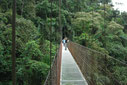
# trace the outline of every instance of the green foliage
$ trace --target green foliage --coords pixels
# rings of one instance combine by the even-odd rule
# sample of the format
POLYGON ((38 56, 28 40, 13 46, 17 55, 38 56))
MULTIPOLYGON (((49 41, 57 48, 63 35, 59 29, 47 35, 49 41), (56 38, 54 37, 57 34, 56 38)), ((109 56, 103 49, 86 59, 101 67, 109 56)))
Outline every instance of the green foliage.
MULTIPOLYGON (((52 13, 51 10, 51 2, 48 0, 17 0, 17 4, 16 33, 16 53, 17 85, 42 85, 45 79, 49 69, 50 54, 50 28, 51 30, 52 52, 51 54, 53 59, 56 53, 56 45, 59 44, 60 38, 61 37, 59 24, 59 4, 58 0, 54 0, 52 6, 52 13), (52 29, 51 26, 51 19, 52 21, 52 29), (51 18, 52 15, 52 20, 51 18)), ((126 28, 127 22, 127 12, 120 13, 118 10, 114 10, 110 4, 111 0, 93 0, 95 1, 85 0, 63 0, 61 4, 62 4, 61 9, 61 26, 63 33, 63 37, 67 36, 67 37, 76 42, 88 47, 115 57, 115 58, 126 62, 127 58, 127 32, 126 28), (105 12, 104 9, 104 1, 105 1, 105 8, 105 12)), ((11 85, 11 66, 12 62, 11 62, 12 28, 12 0, 0 0, 0 85, 11 85)), ((127 82, 126 67, 120 66, 115 62, 111 60, 108 64, 111 65, 108 69, 114 76, 115 74, 116 79, 120 80, 120 83, 124 85, 127 82)), ((113 85, 116 82, 106 76, 97 73, 94 75, 97 85, 101 85, 101 79, 104 80, 105 78, 108 83, 113 85)))
MULTIPOLYGON (((108 54, 115 57, 115 58, 124 62, 126 62, 127 58, 126 59, 127 53, 127 45, 124 44, 127 42, 127 35, 123 25, 122 23, 121 25, 122 21, 122 19, 121 17, 117 17, 117 16, 121 16, 118 11, 113 10, 111 6, 109 5, 105 5, 106 8, 105 13, 105 17, 104 15, 104 6, 103 4, 99 6, 99 9, 97 9, 97 12, 78 12, 74 14, 74 16, 71 21, 72 23, 73 30, 74 36, 74 41, 88 47, 96 50, 100 52, 108 54), (117 23, 120 22, 121 22, 121 23, 117 23), (105 18, 105 21, 104 19, 105 18)), ((110 71, 114 71, 113 73, 116 77, 117 80, 121 81, 120 83, 124 85, 126 81, 126 77, 127 77, 124 73, 125 69, 122 68, 127 68, 125 67, 121 67, 117 66, 117 65, 121 64, 112 60, 110 61, 112 62, 108 62, 110 68, 107 69, 110 71), (123 74, 119 75, 116 75, 121 73, 121 71, 123 72, 123 74), (123 81, 121 80, 122 78, 123 80, 123 81), (119 70, 121 69, 123 70, 119 70)), ((99 72, 94 76, 97 78, 94 78, 97 83, 97 85, 101 85, 102 83, 101 79, 102 80, 108 79, 105 81, 109 82, 106 84, 110 84, 114 85, 116 81, 114 81, 107 76, 107 77, 100 74, 100 75, 98 74, 99 72)), ((100 60, 103 62, 103 59, 100 60)), ((93 9, 88 8, 91 10, 93 9)))
POLYGON ((111 82, 109 78, 100 74, 96 73, 94 73, 94 79, 96 80, 93 80, 97 82, 95 83, 98 85, 103 85, 103 82, 106 82, 106 84, 110 84, 110 82, 111 82))
POLYGON ((105 34, 104 40, 106 47, 106 48, 109 52, 110 54, 115 56, 119 58, 121 60, 123 60, 127 53, 127 49, 124 44, 126 41, 127 36, 126 35, 123 31, 123 26, 122 26, 118 24, 113 21, 111 22, 110 22, 106 30, 105 29, 106 36, 105 34), (123 35, 124 38, 122 38, 123 35))
MULTIPOLYGON (((50 64, 49 60, 50 62, 50 52, 49 54, 50 50, 50 41, 46 40, 47 41, 44 41, 43 49, 40 50, 42 51, 44 55, 43 60, 43 62, 47 63, 49 66, 50 64)), ((57 49, 55 45, 53 43, 52 45, 51 54, 53 60, 54 58, 56 53, 56 49, 57 49)))
POLYGON ((40 50, 39 47, 39 45, 34 41, 28 41, 28 43, 26 43, 22 56, 25 56, 30 58, 31 59, 36 60, 40 60, 43 55, 40 50))
POLYGON ((16 38, 17 45, 17 49, 21 50, 21 51, 25 48, 25 44, 29 41, 33 40, 38 36, 38 32, 37 29, 34 24, 31 20, 27 20, 23 18, 19 18, 18 20, 17 18, 16 24, 17 22, 16 32, 17 40, 16 38))
POLYGON ((120 80, 120 84, 124 84, 125 85, 127 81, 127 73, 126 75, 127 68, 125 67, 121 67, 117 66, 113 68, 114 72, 113 74, 114 74, 117 80, 120 80))
POLYGON ((41 17, 46 19, 47 15, 48 17, 51 12, 50 8, 50 4, 48 0, 43 0, 41 3, 37 4, 36 8, 37 14, 37 16, 41 17))
POLYGON ((6 12, 9 8, 10 9, 12 1, 8 0, 1 0, 0 3, 0 7, 2 12, 6 12))
POLYGON ((31 19, 35 18, 36 14, 35 7, 35 0, 26 0, 28 1, 24 0, 21 0, 21 4, 20 2, 21 5, 19 7, 21 8, 19 8, 21 11, 21 15, 28 19, 29 19, 33 20, 31 19))
POLYGON ((92 34, 96 34, 100 33, 101 28, 102 30, 101 26, 103 25, 102 21, 103 19, 100 14, 95 12, 92 14, 92 12, 84 13, 86 12, 79 12, 75 14, 75 17, 72 21, 73 26, 74 24, 73 28, 74 26, 74 31, 78 32, 76 34, 78 35, 82 33, 82 32, 86 32, 92 34))
POLYGON ((4 55, 3 54, 4 49, 0 41, 0 56, 4 55))
MULTIPOLYGON (((42 62, 34 60, 25 60, 27 61, 26 64, 19 68, 18 67, 17 76, 17 80, 20 85, 21 83, 27 85, 34 85, 39 84, 37 85, 42 85, 42 82, 43 84, 45 77, 46 79, 48 68, 49 70, 49 66, 46 64, 42 62)), ((24 59, 26 59, 25 57, 24 59)))
POLYGON ((119 36, 122 32, 123 34, 122 30, 123 32, 123 26, 120 25, 113 21, 111 21, 108 25, 107 30, 106 28, 106 33, 114 35, 118 35, 119 36))

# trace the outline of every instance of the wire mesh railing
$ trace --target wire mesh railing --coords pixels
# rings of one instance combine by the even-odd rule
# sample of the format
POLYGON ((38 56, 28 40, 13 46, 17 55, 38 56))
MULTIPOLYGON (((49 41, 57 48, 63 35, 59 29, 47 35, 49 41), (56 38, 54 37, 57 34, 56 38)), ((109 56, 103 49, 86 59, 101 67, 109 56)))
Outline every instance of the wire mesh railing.
POLYGON ((88 84, 91 85, 127 85, 127 74, 126 76, 127 70, 127 64, 124 62, 118 60, 110 56, 94 50, 88 48, 80 45, 76 43, 70 42, 68 43, 68 47, 72 55, 76 61, 79 67, 82 72, 82 73, 86 79, 88 84), (117 70, 118 70, 121 69, 121 70, 120 74, 117 70))
POLYGON ((61 67, 61 63, 62 49, 62 43, 61 43, 57 53, 56 54, 56 55, 52 63, 51 70, 52 71, 49 71, 47 78, 44 84, 45 85, 60 85, 60 77, 61 67))

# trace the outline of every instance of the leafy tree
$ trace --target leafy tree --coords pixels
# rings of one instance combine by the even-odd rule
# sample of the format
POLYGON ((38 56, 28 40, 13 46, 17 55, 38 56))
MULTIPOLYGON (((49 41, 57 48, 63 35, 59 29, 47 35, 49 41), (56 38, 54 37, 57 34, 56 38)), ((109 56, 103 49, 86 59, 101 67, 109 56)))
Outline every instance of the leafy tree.
POLYGON ((23 54, 21 55, 24 56, 29 57, 31 59, 36 60, 40 60, 43 55, 40 50, 39 47, 39 45, 34 41, 28 41, 28 43, 26 43, 23 54))
POLYGON ((17 40, 16 38, 17 45, 17 49, 21 50, 22 52, 23 48, 25 48, 25 45, 28 41, 36 39, 37 35, 38 37, 38 33, 37 29, 34 24, 31 20, 27 20, 23 18, 19 18, 18 20, 17 18, 16 24, 17 22, 16 32, 17 40))
POLYGON ((42 62, 34 60, 30 60, 25 58, 23 60, 27 61, 26 62, 26 64, 24 61, 24 65, 22 67, 18 68, 17 75, 17 80, 19 85, 23 84, 26 85, 30 85, 28 84, 33 85, 37 85, 35 84, 42 85, 43 84, 45 79, 47 75, 47 70, 48 72, 49 66, 48 65, 42 62))

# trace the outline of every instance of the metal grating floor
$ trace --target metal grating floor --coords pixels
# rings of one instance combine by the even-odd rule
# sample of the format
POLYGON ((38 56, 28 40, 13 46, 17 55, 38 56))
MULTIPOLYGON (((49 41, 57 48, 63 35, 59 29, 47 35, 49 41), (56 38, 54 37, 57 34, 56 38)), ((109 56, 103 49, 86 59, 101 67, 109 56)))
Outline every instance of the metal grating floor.
POLYGON ((61 74, 61 85, 88 85, 79 68, 72 56, 69 50, 67 49, 66 51, 64 46, 63 45, 62 54, 62 59, 61 74))

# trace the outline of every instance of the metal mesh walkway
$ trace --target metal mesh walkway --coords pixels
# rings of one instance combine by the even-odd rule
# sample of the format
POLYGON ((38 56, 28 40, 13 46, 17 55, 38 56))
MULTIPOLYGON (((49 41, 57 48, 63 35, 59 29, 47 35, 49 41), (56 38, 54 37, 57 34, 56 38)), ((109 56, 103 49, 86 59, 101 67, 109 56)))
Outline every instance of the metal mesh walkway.
POLYGON ((61 74, 61 85, 88 85, 81 72, 78 66, 72 56, 69 50, 67 49, 66 51, 64 46, 63 45, 62 54, 62 59, 61 74))

